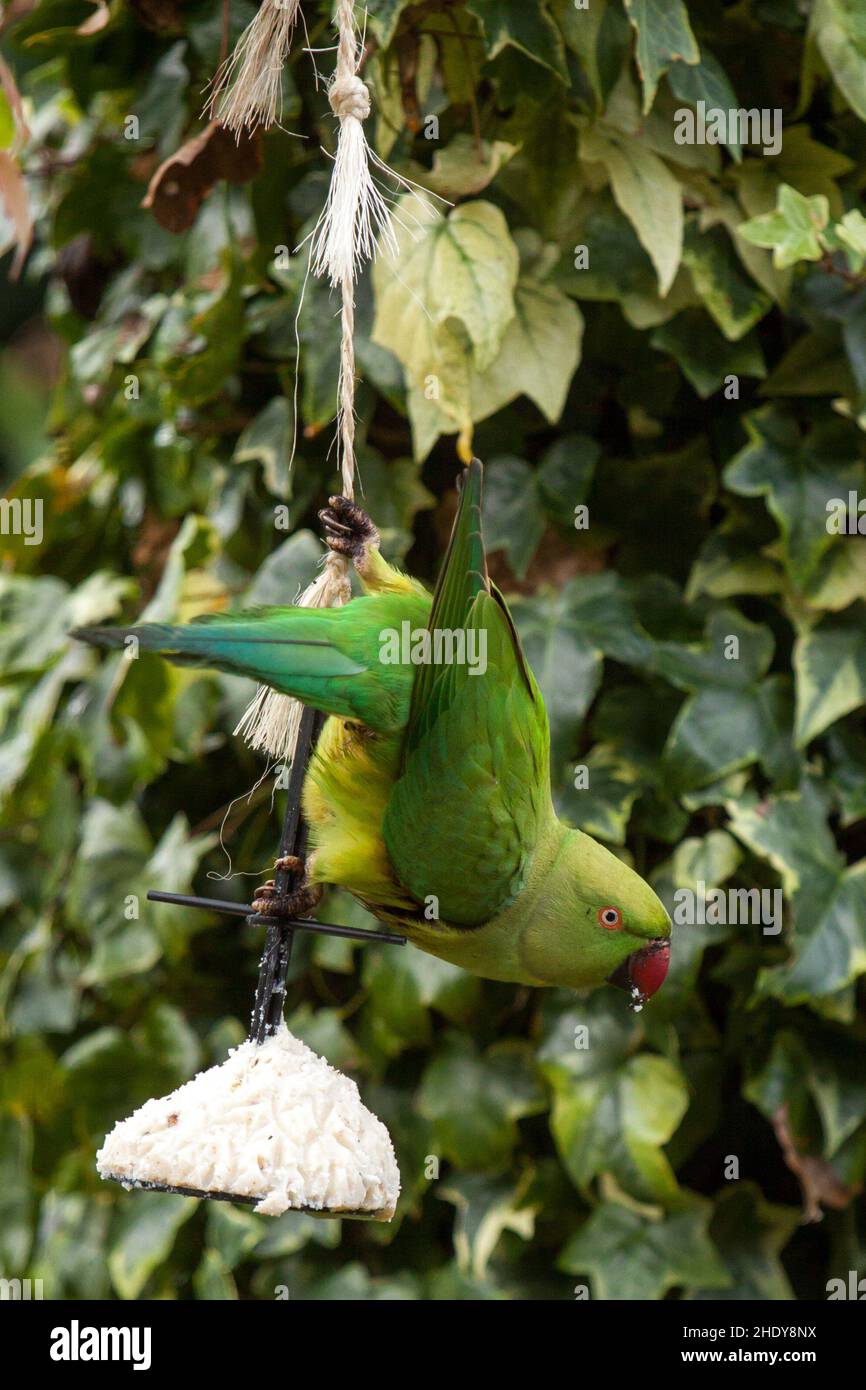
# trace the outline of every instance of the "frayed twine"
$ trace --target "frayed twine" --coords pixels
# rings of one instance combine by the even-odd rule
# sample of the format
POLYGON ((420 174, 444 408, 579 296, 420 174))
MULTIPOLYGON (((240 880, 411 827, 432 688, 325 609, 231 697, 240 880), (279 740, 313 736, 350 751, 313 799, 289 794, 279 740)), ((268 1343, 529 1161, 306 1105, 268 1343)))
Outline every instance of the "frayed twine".
POLYGON ((223 63, 213 79, 211 96, 208 106, 210 115, 239 137, 243 131, 272 126, 281 114, 282 74, 291 46, 293 32, 300 14, 300 0, 264 0, 258 12, 241 36, 231 56, 223 63))

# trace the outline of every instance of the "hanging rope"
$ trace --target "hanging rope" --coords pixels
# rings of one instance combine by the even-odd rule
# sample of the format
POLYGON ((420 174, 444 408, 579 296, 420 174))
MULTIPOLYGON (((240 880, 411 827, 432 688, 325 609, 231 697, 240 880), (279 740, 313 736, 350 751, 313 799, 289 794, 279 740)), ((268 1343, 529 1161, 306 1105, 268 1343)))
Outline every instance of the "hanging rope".
MULTIPOLYGON (((397 251, 388 203, 374 180, 371 164, 375 164, 401 185, 409 186, 377 158, 368 145, 363 124, 371 111, 370 92, 358 74, 361 58, 361 38, 355 23, 353 0, 338 0, 335 11, 338 39, 335 71, 328 89, 329 103, 340 127, 327 200, 312 237, 310 252, 311 270, 341 290, 341 336, 337 432, 342 491, 347 498, 354 499, 355 457, 355 281, 380 241, 397 251)), ((300 702, 262 686, 235 730, 252 746, 290 763, 296 746, 302 711, 300 702)), ((349 562, 345 556, 329 551, 319 575, 296 602, 301 607, 341 606, 351 597, 349 562)), ((260 120, 263 103, 258 94, 267 88, 261 67, 247 69, 247 55, 253 53, 253 41, 249 38, 229 104, 233 119, 245 124, 260 120), (243 87, 252 95, 244 100, 243 87)), ((265 0, 259 13, 278 4, 280 0, 265 0)), ((294 3, 291 25, 296 22, 299 6, 294 3)), ((241 45, 255 26, 255 20, 241 40, 241 45)))

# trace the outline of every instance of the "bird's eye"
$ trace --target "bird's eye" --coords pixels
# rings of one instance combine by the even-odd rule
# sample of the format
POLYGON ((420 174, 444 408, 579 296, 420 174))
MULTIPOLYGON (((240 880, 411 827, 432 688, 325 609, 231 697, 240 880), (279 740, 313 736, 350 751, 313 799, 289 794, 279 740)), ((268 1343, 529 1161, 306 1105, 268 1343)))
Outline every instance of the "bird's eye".
POLYGON ((613 906, 605 906, 598 910, 597 919, 600 925, 609 930, 619 930, 622 926, 622 914, 620 910, 613 906))

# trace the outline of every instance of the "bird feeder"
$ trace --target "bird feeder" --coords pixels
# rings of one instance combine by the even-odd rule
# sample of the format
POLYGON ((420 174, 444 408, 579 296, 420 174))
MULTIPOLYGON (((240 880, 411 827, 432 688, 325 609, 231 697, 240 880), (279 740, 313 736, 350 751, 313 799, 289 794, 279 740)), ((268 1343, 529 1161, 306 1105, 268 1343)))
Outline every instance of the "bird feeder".
POLYGON ((244 916, 249 924, 267 928, 248 1038, 220 1065, 204 1071, 168 1095, 150 1100, 112 1130, 96 1157, 99 1174, 124 1186, 251 1205, 258 1213, 277 1216, 290 1209, 313 1215, 388 1221, 394 1213, 401 1180, 388 1130, 362 1103, 356 1085, 289 1032, 282 1017, 294 933, 303 931, 401 946, 406 938, 387 931, 367 931, 294 916, 286 908, 300 871, 284 861, 303 858, 308 829, 301 812, 301 790, 311 750, 323 719, 315 710, 304 708, 292 770, 273 891, 266 914, 249 905, 153 890, 148 900, 244 916))

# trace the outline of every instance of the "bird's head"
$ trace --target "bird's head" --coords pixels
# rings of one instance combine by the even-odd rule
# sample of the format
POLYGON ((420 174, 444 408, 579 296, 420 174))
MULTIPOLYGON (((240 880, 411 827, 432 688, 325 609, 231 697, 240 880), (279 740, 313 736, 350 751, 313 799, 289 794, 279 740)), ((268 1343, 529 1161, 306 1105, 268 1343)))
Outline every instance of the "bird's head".
POLYGON ((539 978, 578 989, 609 983, 628 991, 632 1009, 638 1012, 663 984, 669 965, 671 921, 666 909, 649 884, 611 852, 580 831, 568 830, 557 858, 548 871, 542 892, 546 904, 538 920, 530 923, 523 937, 522 953, 525 963, 539 978))

